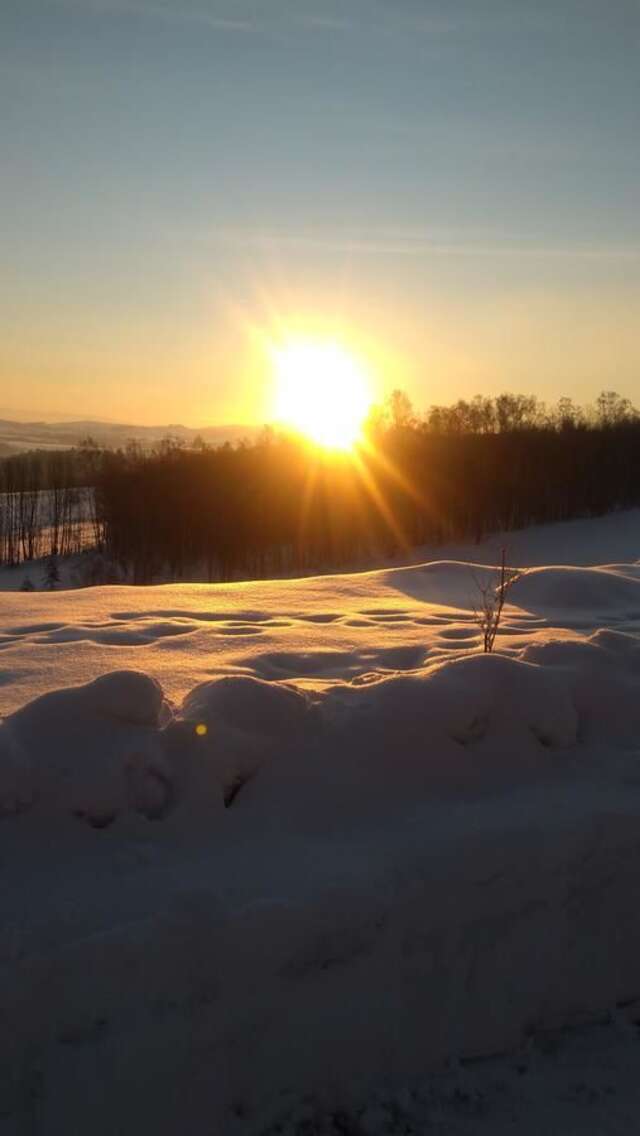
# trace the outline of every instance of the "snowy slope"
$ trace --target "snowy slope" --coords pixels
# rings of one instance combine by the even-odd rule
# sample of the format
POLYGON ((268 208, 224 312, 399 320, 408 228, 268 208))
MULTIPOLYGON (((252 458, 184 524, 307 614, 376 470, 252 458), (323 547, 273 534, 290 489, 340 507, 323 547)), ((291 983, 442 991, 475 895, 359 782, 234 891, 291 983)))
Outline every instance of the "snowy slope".
MULTIPOLYGON (((534 567, 513 584, 494 656, 481 656, 473 607, 488 569, 451 560, 340 577, 220 586, 113 587, 55 594, 0 594, 0 845, 3 915, 0 937, 0 1112, 10 1131, 260 1133, 307 1095, 319 1107, 348 1109, 388 1084, 390 1094, 447 1057, 466 1058, 508 1049, 559 1026, 574 1025, 640 995, 640 765, 640 566, 611 555, 599 565, 534 567)), ((617 551, 640 535, 638 514, 619 514, 617 551)), ((594 548, 600 552, 599 522, 592 522, 594 548)), ((362 1131, 388 1132, 379 1119, 362 1131)))

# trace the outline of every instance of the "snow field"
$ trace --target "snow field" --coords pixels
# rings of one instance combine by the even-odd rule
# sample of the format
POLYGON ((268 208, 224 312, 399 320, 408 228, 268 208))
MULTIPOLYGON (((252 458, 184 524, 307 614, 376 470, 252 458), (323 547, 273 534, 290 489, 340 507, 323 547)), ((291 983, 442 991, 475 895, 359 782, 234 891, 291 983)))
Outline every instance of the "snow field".
POLYGON ((277 1123, 293 1134, 295 1115, 356 1115, 364 1136, 389 1131, 385 1109, 364 1110, 361 1102, 392 1098, 444 1061, 508 1051, 561 1026, 575 1026, 640 995, 640 843, 640 571, 636 564, 531 569, 513 585, 493 656, 479 654, 473 578, 487 568, 441 562, 359 575, 206 588, 196 585, 0 597, 0 853, 3 911, 0 939, 0 1126, 3 1132, 116 1131, 261 1136, 277 1123))

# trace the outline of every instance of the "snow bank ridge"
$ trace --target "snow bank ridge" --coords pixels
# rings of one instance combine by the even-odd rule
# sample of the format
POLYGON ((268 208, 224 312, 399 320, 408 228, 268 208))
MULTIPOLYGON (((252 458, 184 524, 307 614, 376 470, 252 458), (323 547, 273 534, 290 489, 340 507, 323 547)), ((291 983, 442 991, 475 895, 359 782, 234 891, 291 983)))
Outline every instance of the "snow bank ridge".
POLYGON ((156 680, 134 670, 109 673, 83 686, 55 691, 32 701, 0 724, 0 815, 34 812, 38 815, 70 815, 101 828, 131 810, 153 820, 215 812, 232 803, 277 809, 273 794, 287 782, 289 806, 313 809, 314 793, 331 792, 335 805, 353 803, 355 809, 384 785, 394 794, 463 792, 499 786, 566 761, 590 743, 606 737, 615 747, 633 748, 640 732, 640 638, 628 633, 603 629, 582 640, 564 639, 528 643, 519 657, 472 654, 433 664, 413 673, 350 683, 340 682, 312 694, 285 682, 269 682, 246 676, 221 677, 195 687, 178 708, 170 706, 156 680))

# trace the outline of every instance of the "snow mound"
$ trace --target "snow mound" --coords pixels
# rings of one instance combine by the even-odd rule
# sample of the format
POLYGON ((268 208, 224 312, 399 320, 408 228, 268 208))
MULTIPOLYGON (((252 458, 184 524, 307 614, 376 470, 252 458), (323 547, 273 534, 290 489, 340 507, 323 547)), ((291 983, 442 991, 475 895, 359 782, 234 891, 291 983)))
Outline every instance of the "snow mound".
MULTIPOLYGON (((507 602, 529 612, 568 614, 569 619, 573 613, 612 615, 621 619, 640 615, 640 568, 636 565, 615 564, 598 567, 548 566, 522 570, 507 593, 507 602)), ((461 610, 472 610, 480 604, 480 589, 488 583, 498 583, 500 567, 453 561, 438 561, 409 568, 387 571, 386 582, 400 593, 421 601, 461 610)))
POLYGON ((298 733, 305 726, 310 701, 302 692, 286 684, 276 685, 247 676, 230 676, 199 685, 185 698, 182 713, 186 720, 218 725, 222 723, 229 729, 253 733, 263 737, 282 740, 298 733))
POLYGON ((640 636, 608 629, 601 629, 584 640, 550 640, 544 643, 530 644, 523 650, 522 659, 546 668, 555 684, 563 684, 569 692, 579 719, 579 735, 582 742, 607 742, 610 746, 637 747, 640 734, 640 636))
POLYGON ((426 603, 436 603, 444 606, 466 610, 479 601, 478 584, 483 585, 494 578, 500 569, 496 567, 467 562, 440 560, 402 569, 394 569, 387 572, 386 577, 389 584, 401 593, 426 603))
POLYGON ((569 692, 544 668, 504 656, 481 654, 441 664, 430 677, 429 686, 431 721, 440 720, 449 734, 464 745, 490 736, 511 740, 528 733, 547 748, 565 748, 575 743, 577 731, 577 713, 569 692))
MULTIPOLYGON (((440 663, 411 675, 400 675, 357 685, 336 685, 326 695, 321 704, 324 728, 311 808, 322 798, 327 777, 335 797, 337 787, 355 819, 367 799, 409 806, 416 793, 427 798, 444 790, 456 794, 488 792, 549 768, 549 750, 563 750, 576 745, 579 718, 568 687, 543 667, 496 655, 474 655, 440 663)), ((303 777, 309 784, 309 771, 303 777)))
POLYGON ((509 594, 509 601, 515 603, 529 611, 602 612, 614 613, 620 618, 640 615, 640 580, 636 572, 628 570, 626 566, 594 568, 550 567, 530 569, 516 582, 509 594))
POLYGON ((293 745, 303 743, 317 721, 310 700, 304 693, 285 683, 271 683, 247 676, 228 676, 199 685, 185 698, 180 719, 191 727, 191 735, 198 739, 199 764, 208 768, 210 777, 218 784, 225 801, 229 803, 239 788, 269 759, 280 755, 293 745))
POLYGON ((131 671, 115 671, 83 686, 55 691, 41 696, 10 717, 0 727, 0 812, 16 812, 30 801, 42 813, 68 811, 98 827, 105 826, 120 812, 132 808, 149 817, 161 816, 171 803, 171 775, 158 743, 160 728, 171 715, 159 684, 147 675, 131 671))
POLYGON ((32 804, 41 813, 71 813, 99 827, 132 810, 152 819, 166 818, 180 807, 187 828, 193 809, 212 814, 241 794, 255 812, 279 816, 285 801, 288 814, 307 818, 348 814, 354 820, 395 803, 409 808, 416 794, 491 792, 562 765, 562 752, 605 737, 622 748, 634 743, 640 729, 640 639, 632 635, 601 630, 587 640, 551 640, 526 646, 520 656, 468 654, 436 662, 415 672, 332 684, 312 695, 285 682, 268 682, 248 676, 224 676, 194 687, 178 710, 171 710, 157 682, 139 672, 115 672, 86 685, 43 695, 4 721, 0 729, 0 807, 4 813, 20 812, 32 804))

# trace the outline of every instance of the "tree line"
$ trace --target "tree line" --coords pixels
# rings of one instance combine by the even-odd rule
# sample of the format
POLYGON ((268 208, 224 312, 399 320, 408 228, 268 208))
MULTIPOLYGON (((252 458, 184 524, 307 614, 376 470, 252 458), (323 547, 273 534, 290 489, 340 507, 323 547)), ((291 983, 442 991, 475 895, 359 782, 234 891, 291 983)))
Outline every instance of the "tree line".
POLYGON ((504 394, 492 399, 482 396, 447 407, 432 407, 425 416, 417 416, 406 395, 397 391, 369 417, 364 442, 354 454, 326 453, 295 437, 265 430, 255 442, 189 450, 169 442, 148 453, 136 447, 101 455, 96 480, 96 517, 107 557, 123 566, 134 583, 199 576, 212 581, 254 578, 331 569, 405 551, 418 545, 482 538, 492 532, 593 515, 640 504, 640 416, 627 400, 605 391, 591 410, 585 410, 564 399, 550 409, 532 397, 504 394))
MULTIPOLYGON (((90 583, 123 578, 138 583, 196 577, 217 581, 327 570, 392 555, 420 545, 482 538, 492 532, 592 515, 640 504, 640 416, 628 400, 607 391, 587 410, 563 398, 551 409, 532 396, 504 394, 434 407, 418 416, 405 393, 396 391, 370 414, 362 444, 352 455, 323 451, 294 436, 265 429, 255 441, 211 448, 201 441, 190 448, 170 438, 150 450, 133 442, 121 450, 102 450, 89 439, 72 450, 18 454, 0 462, 0 563, 15 564, 41 557, 55 558, 90 547, 99 553, 91 568, 90 583)), ((55 587, 54 564, 49 574, 55 587)))

